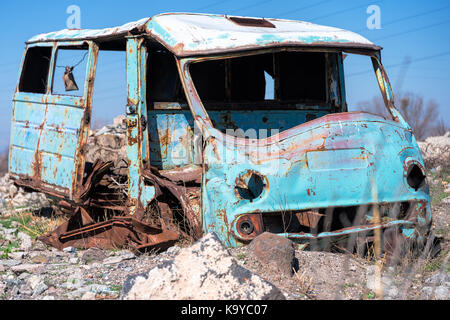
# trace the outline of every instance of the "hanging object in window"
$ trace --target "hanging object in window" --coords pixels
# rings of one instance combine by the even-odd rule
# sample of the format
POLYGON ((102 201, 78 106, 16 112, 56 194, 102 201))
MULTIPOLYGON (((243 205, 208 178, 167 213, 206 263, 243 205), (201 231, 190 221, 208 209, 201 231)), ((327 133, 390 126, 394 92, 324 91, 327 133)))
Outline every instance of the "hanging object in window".
POLYGON ((74 67, 65 66, 65 72, 63 76, 63 79, 66 91, 72 91, 79 90, 79 89, 76 83, 72 72, 74 67))

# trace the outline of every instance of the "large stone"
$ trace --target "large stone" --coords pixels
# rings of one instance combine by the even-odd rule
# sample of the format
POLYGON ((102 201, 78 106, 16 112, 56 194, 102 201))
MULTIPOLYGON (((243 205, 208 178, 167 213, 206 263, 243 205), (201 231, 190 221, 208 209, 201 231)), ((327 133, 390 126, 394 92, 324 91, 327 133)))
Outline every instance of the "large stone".
POLYGON ((220 241, 215 234, 208 234, 191 246, 180 251, 173 260, 169 260, 161 263, 147 273, 127 278, 123 286, 123 298, 128 300, 147 299, 201 299, 214 300, 219 299, 224 300, 235 299, 242 300, 249 299, 253 300, 268 299, 286 299, 280 290, 265 280, 239 265, 220 241))
POLYGON ((270 269, 270 271, 283 274, 289 276, 293 274, 293 269, 295 265, 295 248, 293 242, 288 239, 269 232, 264 232, 252 240, 248 247, 249 254, 253 256, 261 265, 270 269))

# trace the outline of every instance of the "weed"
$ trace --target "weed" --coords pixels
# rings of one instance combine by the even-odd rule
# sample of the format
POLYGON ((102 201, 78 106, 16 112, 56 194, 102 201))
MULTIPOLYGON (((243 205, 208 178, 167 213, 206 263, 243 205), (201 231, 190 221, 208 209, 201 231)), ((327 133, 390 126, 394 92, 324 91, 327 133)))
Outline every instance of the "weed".
POLYGON ((241 260, 245 259, 246 255, 245 253, 239 253, 238 255, 237 253, 237 258, 241 260))
POLYGON ((8 259, 10 254, 14 248, 18 248, 19 247, 19 243, 16 241, 12 241, 8 243, 8 245, 4 248, 0 248, 0 253, 1 251, 0 258, 3 259, 8 259))
POLYGON ((348 288, 352 288, 356 287, 356 284, 352 283, 345 283, 344 285, 343 283, 343 288, 344 290, 348 288))
POLYGON ((109 287, 111 291, 120 292, 122 290, 122 286, 120 285, 110 285, 110 287, 109 287))

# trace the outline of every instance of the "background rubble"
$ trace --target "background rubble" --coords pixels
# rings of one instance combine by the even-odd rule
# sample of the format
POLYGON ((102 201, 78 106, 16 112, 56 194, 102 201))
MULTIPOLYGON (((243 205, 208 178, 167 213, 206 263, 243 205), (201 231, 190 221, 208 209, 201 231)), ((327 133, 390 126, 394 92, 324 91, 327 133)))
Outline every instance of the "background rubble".
POLYGON ((440 170, 445 167, 449 168, 450 164, 450 131, 443 136, 428 137, 424 142, 418 142, 420 148, 422 152, 423 159, 426 167, 430 169, 440 170))

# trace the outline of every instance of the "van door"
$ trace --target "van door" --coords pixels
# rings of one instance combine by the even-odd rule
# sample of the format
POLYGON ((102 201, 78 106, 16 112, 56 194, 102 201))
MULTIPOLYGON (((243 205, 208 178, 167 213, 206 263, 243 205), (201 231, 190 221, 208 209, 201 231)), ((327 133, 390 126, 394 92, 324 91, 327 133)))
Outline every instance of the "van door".
POLYGON ((91 109, 92 92, 98 48, 93 42, 74 42, 40 43, 27 46, 22 63, 21 71, 13 101, 13 114, 11 128, 9 167, 10 176, 15 179, 17 184, 46 192, 55 196, 73 199, 82 182, 84 171, 84 157, 88 134, 91 109), (73 67, 72 75, 74 80, 69 87, 65 87, 63 77, 66 73, 66 66, 73 67))

